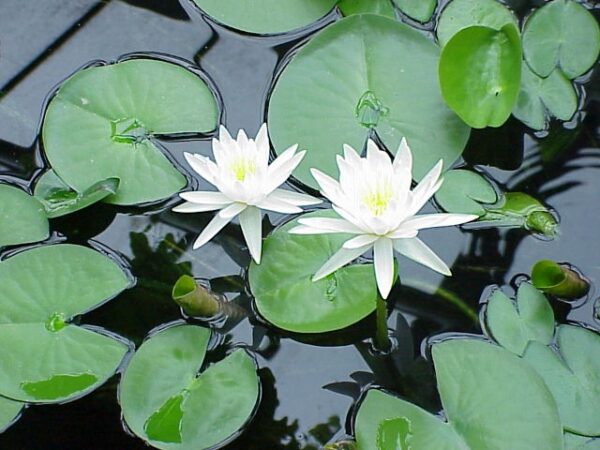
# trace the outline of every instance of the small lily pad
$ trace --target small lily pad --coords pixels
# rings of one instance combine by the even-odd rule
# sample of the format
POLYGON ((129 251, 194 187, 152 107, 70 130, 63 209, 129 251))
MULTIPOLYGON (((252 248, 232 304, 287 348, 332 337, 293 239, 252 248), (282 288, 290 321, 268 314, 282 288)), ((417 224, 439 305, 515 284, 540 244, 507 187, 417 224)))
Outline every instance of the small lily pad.
POLYGON ((549 115, 564 121, 570 120, 577 110, 578 104, 577 94, 570 80, 566 78, 560 69, 556 69, 546 78, 540 77, 529 68, 528 64, 524 63, 522 69, 521 87, 517 101, 513 109, 513 115, 526 125, 535 130, 541 130, 546 127, 549 115))
POLYGON ((465 28, 476 26, 483 26, 496 30, 500 30, 505 26, 511 24, 517 27, 518 23, 517 20, 510 10, 497 0, 451 0, 442 11, 437 28, 437 35, 440 45, 444 46, 456 33, 465 28))
POLYGON ((391 18, 370 14, 360 14, 345 18, 325 28, 308 41, 291 59, 277 80, 270 98, 268 113, 269 130, 276 154, 295 144, 308 151, 293 175, 300 181, 316 189, 317 185, 310 172, 313 167, 335 177, 339 174, 335 156, 342 153, 344 143, 361 150, 374 131, 392 153, 396 152, 403 137, 407 140, 413 152, 415 166, 414 177, 419 180, 442 158, 446 169, 459 157, 467 142, 470 130, 445 104, 440 92, 437 71, 440 48, 416 30, 391 18), (423 131, 433 129, 435 133, 423 131))
MULTIPOLYGON (((304 235, 289 234, 289 230, 299 223, 296 219, 275 230, 263 243, 263 258, 260 265, 252 263, 249 270, 250 289, 255 297, 258 311, 272 324, 284 330, 301 333, 321 333, 345 328, 361 320, 373 312, 376 306, 377 291, 373 266, 369 264, 359 264, 343 267, 329 276, 316 282, 311 281, 317 271, 342 245, 350 236, 346 234, 304 235)), ((332 212, 317 212, 307 214, 301 217, 338 217, 332 212)))
POLYGON ((568 431, 589 436, 600 436, 600 417, 597 412, 600 401, 600 336, 593 332, 582 327, 567 325, 561 325, 557 332, 557 344, 560 352, 560 356, 550 348, 537 342, 532 342, 528 347, 524 355, 524 359, 531 364, 545 381, 556 400, 564 427, 568 431))
POLYGON ((568 0, 554 0, 545 4, 529 17, 523 31, 523 49, 525 58, 531 68, 541 77, 548 77, 558 66, 569 79, 573 79, 583 74, 590 69, 597 59, 600 51, 600 28, 594 16, 584 7, 576 1, 568 0))
POLYGON ((476 128, 499 127, 509 118, 519 93, 522 57, 520 40, 517 28, 512 24, 504 27, 500 30, 479 26, 468 27, 455 34, 443 48, 439 66, 439 75, 442 94, 448 105, 470 126, 476 128))
POLYGON ((0 184, 0 247, 11 245, 17 245, 45 240, 49 235, 49 224, 44 211, 44 207, 34 198, 19 188, 5 184, 0 184))
POLYGON ((393 18, 395 18, 395 12, 391 2, 391 0, 342 0, 337 3, 337 7, 344 17, 356 14, 370 13, 377 14, 393 18))
POLYGON ((574 299, 582 297, 588 293, 590 287, 588 282, 582 278, 579 274, 569 267, 562 265, 550 260, 540 260, 533 265, 531 272, 531 280, 533 285, 542 291, 552 295, 555 295, 564 299, 574 299))
POLYGON ((276 34, 286 32, 304 27, 320 19, 333 9, 338 0, 208 0, 193 0, 200 9, 217 21, 230 27, 246 32, 258 34, 276 34))
POLYGON ((104 255, 84 247, 65 244, 37 248, 20 253, 0 263, 0 332, 0 365, 4 368, 0 373, 0 394, 13 399, 30 402, 61 402, 83 395, 97 387, 113 375, 128 350, 128 345, 122 341, 94 331, 69 324, 68 321, 76 315, 84 313, 117 294, 130 283, 118 265, 104 255))
POLYGON ((508 350, 518 355, 522 355, 530 341, 536 341, 546 345, 550 343, 553 337, 555 324, 553 310, 544 295, 529 283, 522 283, 519 287, 517 293, 517 300, 515 304, 501 290, 495 290, 489 299, 485 311, 485 319, 488 330, 494 340, 508 350))
POLYGON ((119 178, 110 178, 106 180, 100 181, 82 192, 77 192, 61 180, 51 168, 41 176, 35 186, 34 195, 44 206, 46 214, 49 218, 54 218, 75 212, 102 200, 111 195, 115 195, 117 191, 119 183, 119 178))
POLYGON ((0 397, 0 433, 3 432, 13 424, 18 418, 25 405, 25 403, 9 399, 5 397, 0 397))
POLYGON ((437 0, 394 0, 399 9, 405 14, 411 18, 423 23, 428 22, 431 18, 437 5, 437 0))
POLYGON ((225 441, 237 432, 251 417, 258 399, 260 384, 253 359, 242 349, 236 350, 221 361, 210 366, 198 375, 206 353, 211 333, 209 329, 188 325, 175 325, 153 335, 139 348, 126 369, 121 383, 119 399, 127 425, 137 435, 156 448, 174 450, 199 450, 211 448, 225 441))
POLYGON ((476 172, 462 169, 448 171, 444 176, 443 184, 434 197, 439 204, 446 212, 453 213, 475 214, 482 217, 486 212, 482 204, 494 204, 497 200, 497 194, 492 185, 482 176, 476 172))
POLYGON ((549 450, 563 450, 562 428, 555 401, 540 376, 523 360, 498 346, 474 339, 455 339, 433 345, 433 355, 439 392, 448 422, 442 422, 439 418, 408 402, 376 390, 370 390, 361 404, 355 420, 355 432, 358 445, 361 450, 376 450, 377 435, 381 422, 387 419, 405 418, 411 423, 410 450, 494 450, 542 448, 549 450))
POLYGON ((157 146, 155 137, 185 133, 205 133, 214 130, 217 124, 217 107, 215 99, 205 82, 187 69, 171 63, 148 59, 137 59, 84 69, 76 73, 64 82, 48 106, 43 123, 42 136, 45 153, 53 169, 60 178, 77 192, 83 192, 97 183, 110 178, 120 178, 120 183, 116 194, 105 198, 104 202, 126 205, 155 201, 167 198, 185 186, 186 180, 157 146))

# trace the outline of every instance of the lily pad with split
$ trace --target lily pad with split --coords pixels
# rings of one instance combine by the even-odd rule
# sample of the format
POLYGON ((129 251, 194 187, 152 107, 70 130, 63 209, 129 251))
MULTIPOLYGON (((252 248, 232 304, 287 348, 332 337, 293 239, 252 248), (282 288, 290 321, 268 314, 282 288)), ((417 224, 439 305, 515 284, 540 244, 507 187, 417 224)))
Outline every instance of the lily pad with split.
POLYGON ((153 59, 134 59, 111 64, 83 69, 73 75, 62 84, 48 106, 43 122, 42 139, 46 156, 57 176, 75 191, 82 193, 97 183, 114 177, 120 180, 116 194, 104 198, 105 202, 122 205, 136 204, 166 199, 186 185, 186 179, 169 160, 157 142, 157 138, 168 135, 210 132, 216 128, 218 112, 214 95, 199 76, 179 65, 153 59))
POLYGON ((37 200, 19 188, 6 184, 0 184, 0 248, 9 245, 17 245, 45 240, 49 235, 49 224, 42 204, 37 200))
POLYGON ((172 450, 198 450, 211 448, 226 441, 236 434, 251 418, 259 398, 260 385, 255 362, 244 349, 236 349, 224 359, 211 365, 199 374, 207 351, 211 333, 209 329, 190 325, 176 325, 160 331, 144 342, 133 357, 125 371, 120 387, 119 399, 127 425, 138 436, 156 448, 172 450))
MULTIPOLYGON (((275 326, 284 330, 299 333, 319 333, 343 329, 359 321, 375 311, 377 294, 376 282, 372 264, 357 264, 345 266, 322 280, 313 283, 312 278, 316 272, 342 245, 350 236, 345 234, 298 235, 287 232, 298 223, 298 218, 276 229, 263 243, 263 258, 260 265, 252 263, 249 270, 250 288, 256 300, 257 309, 262 316, 275 326)), ((338 217, 332 212, 313 212, 301 217, 338 217)))
POLYGON ((84 247, 65 244, 37 248, 20 253, 0 263, 0 282, 4 288, 0 291, 0 345, 4 349, 0 354, 0 394, 12 399, 34 403, 41 402, 63 402, 83 395, 98 387, 114 374, 129 348, 125 342, 107 333, 71 324, 71 319, 96 307, 126 288, 129 281, 119 266, 106 256, 84 247))

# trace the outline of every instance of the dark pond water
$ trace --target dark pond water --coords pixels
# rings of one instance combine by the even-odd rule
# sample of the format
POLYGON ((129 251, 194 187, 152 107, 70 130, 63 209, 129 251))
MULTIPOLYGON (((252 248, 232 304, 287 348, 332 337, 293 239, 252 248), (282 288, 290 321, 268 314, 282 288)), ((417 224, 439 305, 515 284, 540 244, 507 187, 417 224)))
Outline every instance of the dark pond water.
MULTIPOLYGON (((586 87, 584 110, 572 124, 557 125, 541 140, 513 122, 496 131, 474 133, 466 154, 468 162, 495 165, 484 169, 502 185, 532 194, 552 207, 561 218, 561 236, 548 242, 519 231, 440 229, 424 237, 452 267, 455 277, 446 279, 407 261, 401 266, 403 285, 391 294, 389 325, 398 349, 386 357, 372 351, 369 341, 376 329, 372 317, 347 332, 310 339, 284 335, 268 329, 256 319, 240 318, 218 324, 220 344, 247 343, 256 351, 264 393, 257 415, 240 438, 226 449, 314 449, 347 432, 347 416, 361 389, 371 382, 392 389, 433 412, 439 409, 431 367, 421 356, 423 339, 441 332, 478 332, 478 324, 472 319, 487 285, 509 283, 544 257, 573 264, 594 284, 600 279, 600 242, 597 237, 600 218, 599 80, 595 77, 586 87), (542 166, 540 151, 552 160, 542 166)), ((233 131, 242 128, 254 134, 264 119, 265 102, 279 61, 310 31, 266 39, 242 35, 207 23, 188 0, 28 0, 1 0, 0 5, 0 179, 26 186, 40 174, 44 166, 37 135, 45 100, 54 87, 73 72, 94 59, 114 60, 130 52, 166 53, 198 64, 219 89, 224 106, 224 124, 233 131)), ((213 288, 239 300, 251 312, 251 298, 246 294, 244 272, 249 260, 238 225, 231 225, 201 251, 191 252, 193 240, 210 219, 210 214, 183 217, 169 212, 170 203, 143 209, 125 209, 99 205, 52 222, 53 240, 84 244, 91 240, 124 257, 138 285, 96 311, 81 318, 82 323, 103 326, 139 344, 150 330, 161 324, 183 318, 169 296, 172 283, 183 273, 212 280, 213 288)), ((146 445, 123 430, 116 395, 118 374, 107 385, 81 400, 59 406, 38 406, 26 409, 21 419, 0 437, 0 450, 143 449, 146 445)), ((593 287, 587 298, 573 305, 556 304, 561 320, 578 320, 599 328, 593 313, 598 290, 593 287)), ((168 143, 173 158, 183 165, 183 151, 210 154, 209 139, 168 143)), ((524 15, 536 2, 520 1, 511 5, 524 15)), ((276 215, 268 217, 274 226, 282 219, 276 215)))

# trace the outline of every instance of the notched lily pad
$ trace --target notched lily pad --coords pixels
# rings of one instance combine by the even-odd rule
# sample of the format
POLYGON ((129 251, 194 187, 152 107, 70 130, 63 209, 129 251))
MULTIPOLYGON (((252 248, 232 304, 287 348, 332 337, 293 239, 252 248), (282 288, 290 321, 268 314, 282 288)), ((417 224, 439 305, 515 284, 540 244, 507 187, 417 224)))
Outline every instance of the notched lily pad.
POLYGON ((418 180, 440 160, 448 167, 459 157, 467 142, 470 130, 445 104, 440 92, 437 71, 440 48, 416 30, 391 18, 370 14, 349 16, 329 26, 317 34, 292 57, 275 84, 269 103, 268 118, 270 134, 276 152, 280 153, 295 143, 308 152, 293 174, 300 181, 316 189, 317 185, 310 172, 310 168, 316 168, 334 177, 338 174, 336 155, 341 154, 345 143, 360 151, 374 130, 391 152, 396 152, 404 136, 413 151, 415 165, 414 176, 418 180), (435 133, 425 132, 435 128, 435 133))
POLYGON ((156 448, 174 450, 198 450, 211 448, 227 440, 241 429, 252 416, 259 397, 259 381, 254 360, 242 349, 235 350, 224 359, 210 366, 198 375, 208 346, 211 332, 207 329, 190 325, 175 325, 153 335, 139 348, 126 369, 121 383, 119 399, 127 425, 135 434, 156 448))
POLYGON ((9 245, 17 245, 45 240, 49 235, 49 224, 44 211, 44 207, 34 198, 25 192, 18 188, 7 184, 0 184, 0 248, 9 245))
POLYGON ((104 199, 109 196, 116 194, 119 184, 119 178, 110 178, 96 183, 82 192, 78 192, 74 190, 60 179, 52 169, 50 169, 42 175, 35 185, 34 196, 43 204, 47 217, 52 218, 58 217, 78 211, 104 199))
MULTIPOLYGON (((344 267, 327 277, 316 282, 311 281, 314 274, 341 246, 350 237, 346 234, 308 235, 295 235, 287 232, 297 224, 297 218, 274 231, 263 243, 263 258, 260 266, 252 263, 249 270, 250 289, 255 297, 258 311, 272 324, 286 331, 302 333, 321 333, 345 328, 361 320, 373 312, 376 306, 377 290, 372 264, 357 264, 344 267)), ((307 214, 301 217, 337 217, 333 212, 316 212, 307 214)))
POLYGON ((121 180, 116 194, 105 198, 105 202, 123 205, 137 204, 165 199, 186 185, 186 179, 173 165, 157 145, 155 137, 185 133, 206 133, 216 129, 218 112, 214 96, 204 81, 195 74, 183 67, 163 61, 148 59, 134 59, 107 65, 91 67, 77 72, 63 83, 48 106, 43 122, 42 139, 46 155, 53 169, 60 178, 77 192, 82 192, 99 182, 113 177, 121 180))

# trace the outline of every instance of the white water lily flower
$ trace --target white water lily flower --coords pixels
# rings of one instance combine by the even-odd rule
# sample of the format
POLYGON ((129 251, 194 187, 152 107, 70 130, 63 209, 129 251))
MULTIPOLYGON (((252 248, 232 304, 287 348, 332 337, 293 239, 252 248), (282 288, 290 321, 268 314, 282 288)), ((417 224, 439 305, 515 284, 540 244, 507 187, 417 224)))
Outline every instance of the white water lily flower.
POLYGON ((372 141, 368 142, 366 158, 361 158, 352 147, 344 145, 344 157, 338 156, 337 161, 340 174, 339 182, 316 169, 311 171, 320 187, 321 193, 331 201, 333 208, 341 218, 305 218, 299 220, 300 225, 289 231, 295 234, 348 233, 356 235, 344 243, 341 249, 324 264, 313 277, 313 281, 320 280, 373 248, 376 278, 380 295, 387 299, 394 282, 394 250, 415 261, 445 275, 451 274, 447 265, 425 244, 417 237, 419 230, 424 229, 462 224, 477 219, 477 215, 457 214, 430 214, 416 215, 441 186, 442 182, 441 176, 443 161, 439 161, 415 188, 411 191, 412 171, 412 154, 404 138, 394 161, 372 141))
POLYGON ((297 145, 292 146, 285 151, 269 165, 268 161, 270 148, 266 123, 263 124, 254 140, 247 137, 244 131, 240 130, 235 141, 225 128, 221 125, 219 138, 212 141, 213 152, 216 163, 201 155, 185 153, 185 158, 193 169, 203 178, 216 187, 219 191, 198 191, 179 194, 186 202, 174 208, 173 212, 192 213, 220 210, 217 214, 201 233, 192 247, 196 249, 205 244, 238 215, 243 234, 252 257, 259 264, 261 259, 262 237, 262 219, 260 209, 289 214, 302 212, 301 206, 313 205, 322 202, 313 197, 279 188, 288 178, 304 157, 305 151, 296 153, 297 145))

